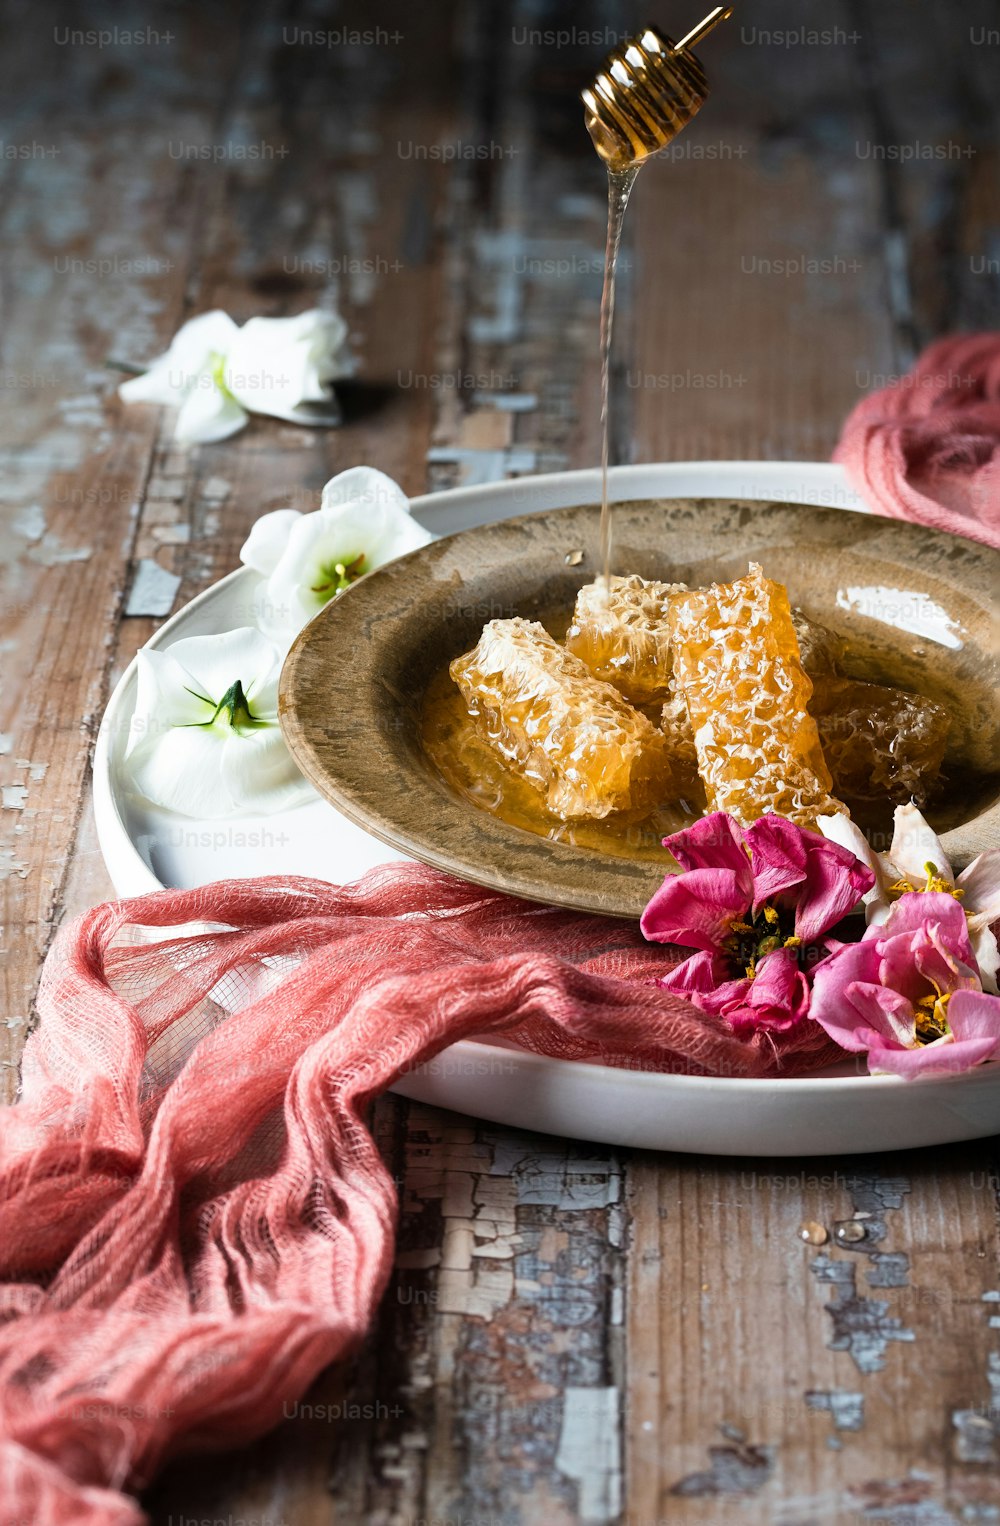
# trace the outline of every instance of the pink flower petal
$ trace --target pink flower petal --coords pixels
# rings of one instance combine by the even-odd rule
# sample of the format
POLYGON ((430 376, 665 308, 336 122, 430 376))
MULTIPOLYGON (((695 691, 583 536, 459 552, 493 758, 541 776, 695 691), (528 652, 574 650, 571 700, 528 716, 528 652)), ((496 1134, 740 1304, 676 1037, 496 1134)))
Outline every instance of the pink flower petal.
POLYGON ((805 1018, 809 1004, 809 985, 805 974, 800 969, 793 949, 774 950, 761 961, 740 1010, 734 1011, 724 1010, 724 1014, 737 1032, 747 1027, 784 1031, 805 1018))
POLYGON ((767 814, 754 821, 747 829, 745 835, 747 844, 750 849, 754 881, 755 906, 803 883, 806 875, 806 846, 803 840, 808 835, 804 830, 785 818, 774 814, 767 814))
POLYGON ((917 892, 903 894, 891 907, 884 925, 867 928, 865 936, 885 937, 907 932, 922 933, 928 922, 937 923, 941 928, 943 938, 961 963, 971 964, 971 951, 965 914, 959 901, 945 892, 917 892))
POLYGON ((874 1047, 868 1053, 868 1067, 871 1074, 892 1074, 908 1079, 932 1073, 956 1073, 968 1070, 988 1059, 996 1048, 996 1040, 990 1037, 963 1041, 943 1040, 912 1049, 892 1048, 879 1049, 874 1047))
POLYGON ((880 981, 902 992, 915 1003, 935 989, 949 992, 964 986, 979 984, 977 968, 964 913, 959 902, 946 893, 906 893, 893 905, 884 924, 869 926, 862 941, 874 940, 881 959, 880 981))
POLYGON ((702 1010, 718 1015, 726 1006, 738 1003, 751 983, 747 978, 731 979, 732 965, 727 959, 707 951, 700 951, 684 961, 657 982, 662 987, 689 999, 702 1010))
POLYGON ((948 1004, 948 1022, 957 1043, 975 1040, 990 1040, 993 1046, 992 1055, 1000 1044, 1000 998, 979 991, 963 990, 955 993, 948 1004))
POLYGON ((815 969, 810 1015, 847 1051, 867 1050, 870 1072, 912 1076, 936 1072, 959 1072, 1000 1055, 1000 998, 984 993, 979 986, 964 913, 953 896, 938 892, 912 892, 894 902, 884 925, 871 924, 857 945, 842 945, 815 969), (948 1034, 926 1045, 916 1041, 914 1004, 937 991, 948 995, 948 1034))
POLYGON ((908 1048, 916 1044, 916 1020, 913 1006, 901 993, 885 987, 858 981, 850 984, 845 991, 845 1000, 858 1016, 859 1025, 872 1035, 879 1046, 908 1048))
POLYGON ((777 950, 762 961, 754 978, 731 979, 732 962, 704 951, 696 954, 658 981, 662 987, 685 996, 704 1011, 724 1018, 736 1033, 763 1029, 782 1031, 791 1027, 807 1014, 809 992, 807 979, 798 969, 791 950, 777 950))
MULTIPOLYGON (((918 967, 918 959, 923 959, 933 970, 937 962, 933 949, 928 942, 924 929, 900 933, 894 937, 882 937, 875 945, 878 955, 877 978, 881 986, 899 992, 915 1005, 936 990, 931 978, 918 967)), ((941 989, 950 989, 950 971, 945 965, 943 973, 945 984, 941 989)))
POLYGON ((743 904, 749 906, 754 891, 750 860, 739 825, 725 812, 714 812, 698 820, 689 828, 663 839, 664 844, 684 870, 724 868, 732 872, 743 888, 745 897, 743 904))
POLYGON ((795 934, 805 942, 813 942, 857 905, 864 894, 876 884, 872 870, 842 845, 803 829, 781 816, 767 815, 754 822, 745 832, 753 864, 755 910, 765 901, 782 897, 795 903, 795 934))
POLYGON ((914 963, 919 972, 938 990, 942 992, 974 988, 979 990, 980 984, 975 968, 975 958, 970 942, 968 946, 969 963, 963 963, 947 942, 940 924, 932 921, 927 924, 924 940, 914 945, 914 963))
POLYGON ((720 949, 723 941, 730 934, 732 919, 746 915, 750 902, 750 873, 747 859, 746 882, 729 868, 709 868, 695 869, 679 875, 668 875, 643 912, 640 925, 645 939, 655 942, 673 942, 689 947, 712 951, 720 949))
POLYGON ((878 980, 879 958, 875 946, 863 942, 845 946, 815 968, 809 1013, 841 1047, 850 1052, 863 1052, 872 1042, 895 1045, 912 1038, 914 1031, 912 1006, 899 992, 883 987, 878 980))

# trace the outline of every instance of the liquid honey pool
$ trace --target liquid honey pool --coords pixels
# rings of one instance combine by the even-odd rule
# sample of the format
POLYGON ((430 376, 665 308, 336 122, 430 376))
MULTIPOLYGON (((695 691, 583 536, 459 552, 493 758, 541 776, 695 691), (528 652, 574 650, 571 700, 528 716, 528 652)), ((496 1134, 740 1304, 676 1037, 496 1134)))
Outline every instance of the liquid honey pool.
MULTIPOLYGON (((704 811, 704 799, 672 802, 649 813, 620 812, 603 819, 563 821, 546 810, 543 795, 501 760, 481 735, 445 665, 428 683, 421 710, 421 738, 424 751, 452 791, 512 826, 551 840, 613 856, 653 862, 670 861, 661 838, 692 824, 704 811)), ((976 816, 1000 795, 1000 775, 977 766, 983 755, 983 718, 993 713, 989 691, 967 693, 958 707, 946 656, 942 654, 941 671, 928 680, 926 648, 902 633, 892 633, 900 638, 900 647, 877 646, 868 638, 850 636, 841 669, 845 676, 920 693, 944 706, 953 720, 940 783, 923 813, 940 834, 976 816)), ((887 800, 883 808, 847 800, 851 812, 877 849, 884 851, 891 841, 893 803, 887 800)), ((559 611, 540 619, 552 636, 563 640, 571 612, 559 611)), ((823 624, 823 613, 806 612, 823 624)), ((656 720, 657 707, 647 713, 656 720)))

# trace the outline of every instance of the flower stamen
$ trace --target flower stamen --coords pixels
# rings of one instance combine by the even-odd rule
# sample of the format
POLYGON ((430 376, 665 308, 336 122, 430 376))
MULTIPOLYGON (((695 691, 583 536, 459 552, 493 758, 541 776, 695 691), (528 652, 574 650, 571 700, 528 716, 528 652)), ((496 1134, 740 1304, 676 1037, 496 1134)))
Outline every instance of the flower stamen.
POLYGON ((961 901, 965 893, 964 889, 955 885, 952 881, 946 878, 932 861, 927 861, 923 866, 926 881, 920 885, 913 884, 910 880, 902 878, 888 886, 888 895, 897 898, 909 893, 943 893, 951 895, 955 899, 961 901))
POLYGON ((919 1045, 924 1045, 949 1036, 952 1032, 946 1015, 952 992, 942 992, 935 987, 935 991, 920 999, 915 1004, 915 1035, 919 1045))
POLYGON ((338 561, 330 567, 324 567, 321 572, 326 580, 318 585, 312 585, 310 592, 331 597, 347 589, 350 585, 364 574, 365 552, 349 561, 338 561))
POLYGON ((929 861, 923 866, 926 877, 926 883, 921 889, 925 892, 933 892, 949 894, 957 900, 961 900, 965 893, 963 888, 959 888, 951 881, 942 876, 938 868, 933 862, 929 861))

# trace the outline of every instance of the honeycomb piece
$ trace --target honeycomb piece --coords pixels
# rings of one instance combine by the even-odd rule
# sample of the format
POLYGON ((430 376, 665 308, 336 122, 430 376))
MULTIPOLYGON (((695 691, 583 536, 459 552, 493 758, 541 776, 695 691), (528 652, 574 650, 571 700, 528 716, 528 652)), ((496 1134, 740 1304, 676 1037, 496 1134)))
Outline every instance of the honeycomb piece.
POLYGON ((734 582, 675 596, 669 612, 677 686, 686 703, 709 810, 725 810, 745 825, 771 810, 805 826, 814 826, 817 816, 846 809, 830 795, 832 780, 821 749, 816 722, 806 709, 813 687, 801 664, 786 591, 751 562, 748 576, 734 582))
MULTIPOLYGON (((661 709, 660 724, 668 740, 668 746, 675 772, 686 781, 684 793, 689 795, 691 775, 697 778, 697 755, 691 726, 684 697, 671 673, 666 699, 661 709)), ((792 617, 803 666, 810 677, 837 674, 844 647, 843 638, 804 615, 802 611, 792 608, 792 617)), ((814 707, 810 704, 810 712, 815 714, 814 707)))
POLYGON ((600 818, 624 809, 644 810, 676 796, 665 737, 645 716, 633 709, 614 687, 595 678, 583 662, 563 648, 540 624, 517 618, 487 623, 475 649, 454 661, 449 670, 484 738, 516 771, 546 795, 547 809, 563 820, 584 817, 600 818))
POLYGON ((792 621, 798 642, 800 659, 807 673, 812 677, 821 674, 838 674, 846 643, 841 636, 809 618, 799 608, 792 608, 792 621))
POLYGON ((809 709, 816 719, 823 749, 837 792, 856 801, 875 801, 888 798, 896 803, 925 804, 937 781, 949 736, 950 718, 945 708, 919 695, 856 680, 831 676, 817 676, 809 709))
POLYGON ((670 643, 667 615, 670 599, 675 593, 685 591, 686 585, 649 581, 633 576, 612 576, 607 589, 603 577, 583 587, 578 594, 573 618, 566 635, 566 647, 584 662, 596 677, 612 684, 633 703, 644 705, 659 701, 667 695, 671 670, 670 643))

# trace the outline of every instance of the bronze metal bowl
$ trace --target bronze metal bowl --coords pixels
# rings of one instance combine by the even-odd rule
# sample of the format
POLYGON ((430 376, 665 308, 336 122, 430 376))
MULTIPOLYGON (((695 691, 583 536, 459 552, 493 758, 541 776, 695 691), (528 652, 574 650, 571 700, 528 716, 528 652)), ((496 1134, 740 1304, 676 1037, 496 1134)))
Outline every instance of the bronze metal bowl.
MULTIPOLYGON (((324 609, 299 635, 284 664, 279 697, 281 724, 292 755, 316 789, 347 817, 404 853, 465 879, 527 898, 589 911, 637 917, 663 876, 663 867, 552 841, 498 819, 450 789, 423 750, 420 705, 429 680, 476 641, 486 620, 519 614, 531 619, 571 609, 577 591, 598 569, 599 508, 590 504, 488 524, 437 541, 369 574, 324 609)), ((894 680, 914 692, 946 697, 958 717, 961 751, 977 779, 977 788, 953 788, 943 801, 944 844, 957 868, 1000 839, 1000 620, 997 613, 1000 553, 970 541, 885 518, 790 503, 695 499, 665 499, 617 504, 614 513, 615 566, 647 577, 701 584, 741 576, 752 558, 788 587, 793 604, 850 638, 879 647, 894 680)))

